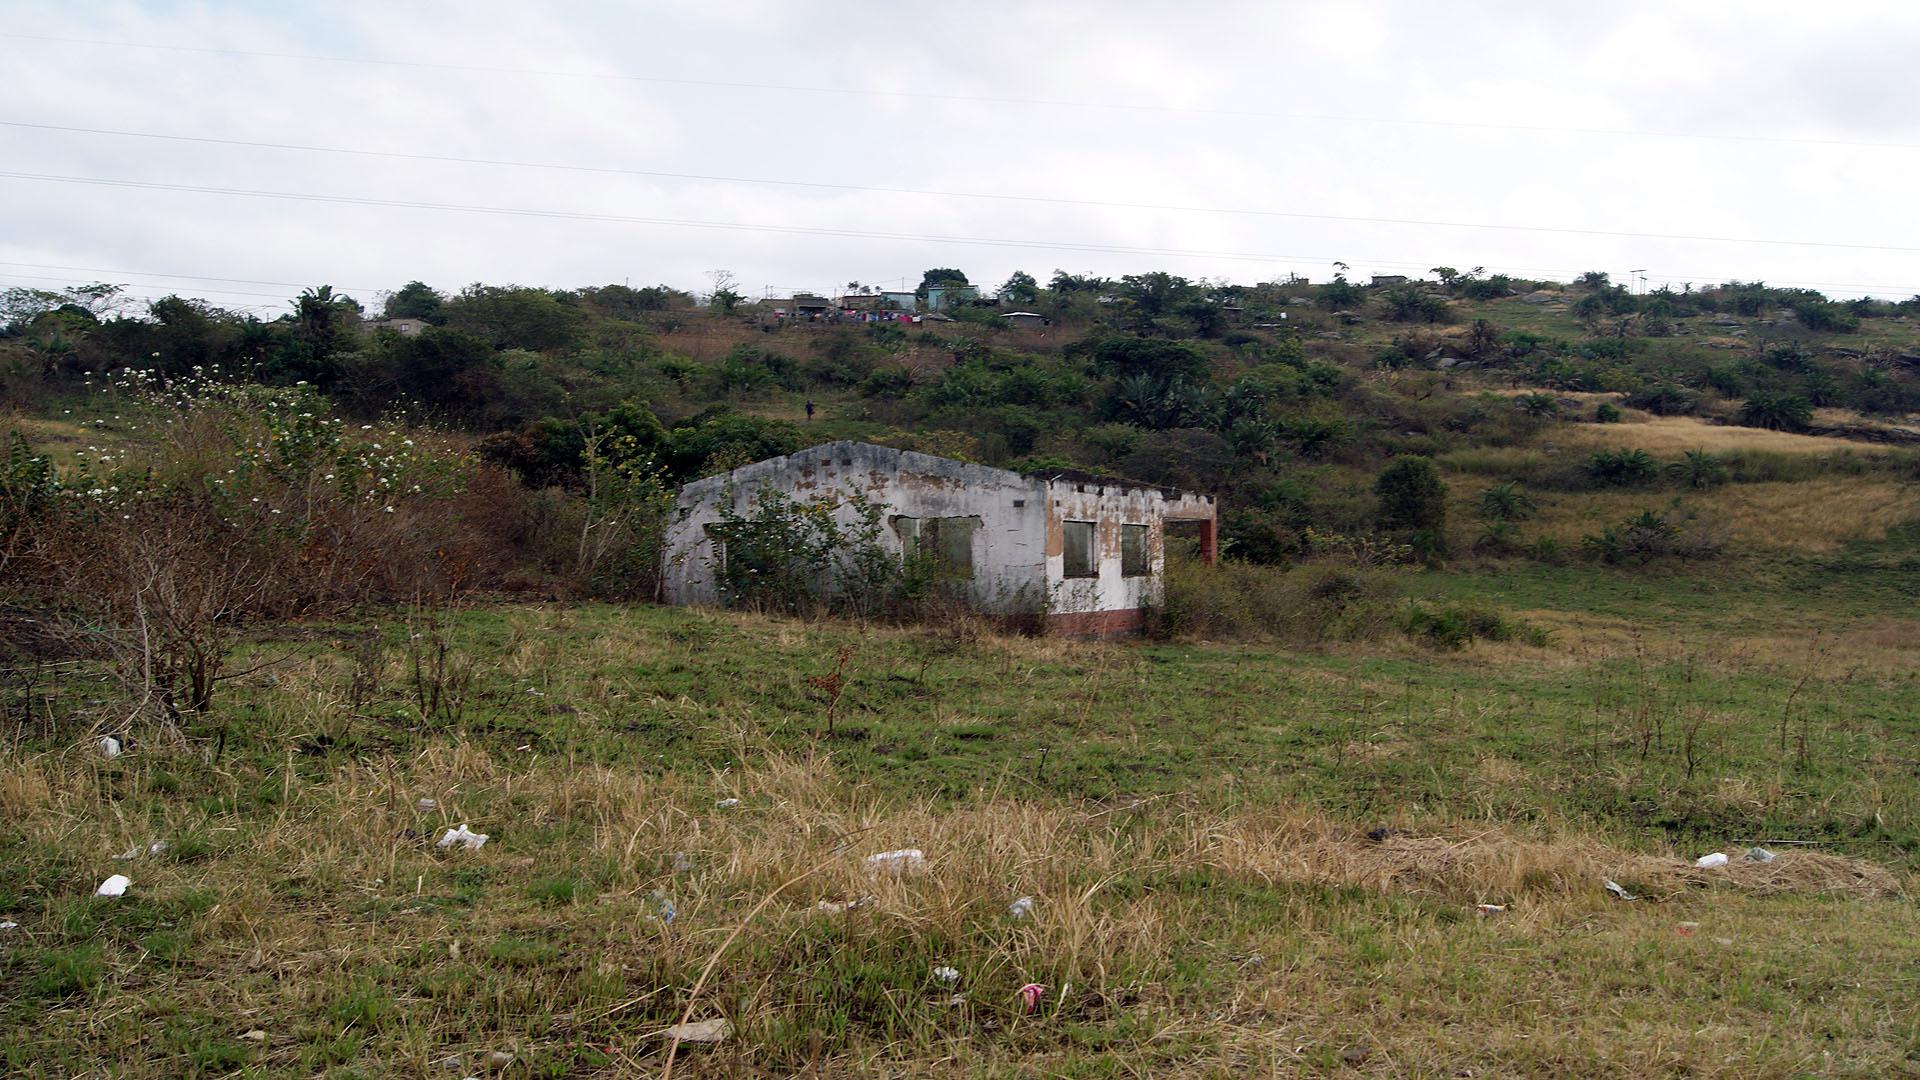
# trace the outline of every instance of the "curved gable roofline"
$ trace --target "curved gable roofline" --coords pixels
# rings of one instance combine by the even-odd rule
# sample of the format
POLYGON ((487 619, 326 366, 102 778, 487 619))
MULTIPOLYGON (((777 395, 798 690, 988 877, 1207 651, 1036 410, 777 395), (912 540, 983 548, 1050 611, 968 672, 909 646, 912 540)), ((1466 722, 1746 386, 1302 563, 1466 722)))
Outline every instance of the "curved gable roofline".
POLYGON ((1201 494, 1172 487, 1076 469, 1042 469, 1023 472, 961 461, 956 459, 851 440, 840 440, 803 449, 791 454, 751 463, 726 473, 691 482, 681 488, 683 494, 703 494, 709 490, 744 485, 784 470, 806 468, 809 462, 824 458, 836 463, 847 456, 881 462, 893 470, 963 477, 978 482, 1018 485, 1064 481, 1155 491, 1172 498, 1201 494))
POLYGON ((977 482, 992 482, 1013 485, 1027 485, 1038 479, 1014 471, 971 463, 945 457, 851 440, 840 440, 803 449, 788 455, 766 459, 739 467, 727 473, 704 478, 683 485, 682 495, 696 495, 728 486, 742 486, 786 470, 809 468, 825 459, 836 465, 845 457, 879 463, 892 470, 963 476, 977 482))

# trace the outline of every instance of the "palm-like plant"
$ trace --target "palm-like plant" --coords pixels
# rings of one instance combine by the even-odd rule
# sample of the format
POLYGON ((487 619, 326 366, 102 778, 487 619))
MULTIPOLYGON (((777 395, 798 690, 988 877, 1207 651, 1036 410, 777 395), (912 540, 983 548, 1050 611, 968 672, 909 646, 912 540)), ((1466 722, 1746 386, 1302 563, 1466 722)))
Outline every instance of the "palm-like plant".
POLYGON ((1532 497, 1516 483, 1510 481, 1494 485, 1482 491, 1478 500, 1479 515, 1483 520, 1491 522, 1509 522, 1523 520, 1531 516, 1537 506, 1532 497))
POLYGON ((1667 466, 1668 472, 1686 486, 1702 490, 1724 482, 1729 478, 1728 470, 1720 458, 1702 449, 1686 451, 1680 460, 1667 466))

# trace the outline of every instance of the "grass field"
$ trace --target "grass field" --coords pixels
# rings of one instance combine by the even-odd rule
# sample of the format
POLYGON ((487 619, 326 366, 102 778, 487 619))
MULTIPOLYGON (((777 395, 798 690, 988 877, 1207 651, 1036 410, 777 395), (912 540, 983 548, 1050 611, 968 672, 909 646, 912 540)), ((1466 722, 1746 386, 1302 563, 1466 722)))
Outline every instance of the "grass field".
MULTIPOLYGON (((114 761, 34 720, 18 725, 0 760, 0 918, 20 924, 0 934, 0 1062, 26 1076, 467 1076, 506 1053, 505 1075, 692 1075, 1509 1075, 1880 1076, 1920 1074, 1913 872, 1920 867, 1920 624, 1910 552, 1889 543, 1711 575, 1635 575, 1572 566, 1419 576, 1409 587, 1426 602, 1494 605, 1553 632, 1547 643, 1434 652, 1399 638, 1295 653, 1256 644, 1101 644, 652 608, 515 604, 266 631, 245 650, 263 668, 226 687, 189 748, 136 744, 114 761), (661 1033, 683 1019, 731 1022, 725 1042, 674 1047, 661 1033), (866 855, 921 848, 924 874, 869 874, 866 855), (438 833, 463 821, 492 838, 479 851, 435 850, 438 833), (88 895, 115 871, 134 881, 117 901, 88 895), (1737 857, 1727 870, 1693 870, 1692 858, 1721 849, 1737 857), (1771 865, 1736 861, 1753 841, 1783 854, 1771 865), (1015 992, 1030 981, 1047 987, 1030 1013, 1015 992), (1610 877, 1644 898, 1622 903, 1601 889, 1610 877), (846 656, 842 693, 823 679, 846 656)), ((82 669, 36 686, 33 716, 93 699, 82 669)))

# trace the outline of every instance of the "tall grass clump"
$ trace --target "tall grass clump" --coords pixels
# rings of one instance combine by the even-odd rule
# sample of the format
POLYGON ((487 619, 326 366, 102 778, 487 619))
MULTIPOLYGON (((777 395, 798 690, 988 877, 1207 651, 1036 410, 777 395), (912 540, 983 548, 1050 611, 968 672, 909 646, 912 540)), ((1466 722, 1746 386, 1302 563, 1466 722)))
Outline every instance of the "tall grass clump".
POLYGON ((1210 566, 1194 557, 1168 556, 1160 596, 1146 608, 1146 629, 1151 636, 1273 641, 1298 646, 1373 639, 1396 627, 1405 571, 1390 567, 1313 563, 1282 567, 1227 561, 1210 566))

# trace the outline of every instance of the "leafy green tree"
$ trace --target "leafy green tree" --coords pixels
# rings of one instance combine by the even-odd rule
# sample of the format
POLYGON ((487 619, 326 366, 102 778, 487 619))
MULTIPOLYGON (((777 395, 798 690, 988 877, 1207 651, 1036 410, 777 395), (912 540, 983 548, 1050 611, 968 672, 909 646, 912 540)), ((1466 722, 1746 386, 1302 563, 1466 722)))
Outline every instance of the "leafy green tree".
POLYGON ((319 357, 329 357, 362 312, 361 305, 350 297, 335 293, 331 285, 323 285, 303 291, 294 303, 296 325, 300 336, 311 344, 319 357))
POLYGON ((1429 558, 1445 554, 1446 487, 1431 459, 1423 456, 1403 455, 1395 459, 1379 475, 1373 488, 1378 502, 1378 523, 1383 530, 1414 547, 1416 553, 1429 558))
POLYGON ((439 316, 443 301, 441 294, 421 281, 414 280, 387 296, 382 315, 387 318, 415 318, 432 321, 439 316))
POLYGON ((636 289, 622 284, 610 284, 605 286, 583 290, 581 297, 611 318, 634 319, 644 315, 668 310, 675 306, 687 306, 692 298, 663 284, 636 289))
POLYGON ((541 352, 563 349, 579 344, 585 331, 585 316, 569 294, 559 294, 540 288, 514 286, 488 286, 475 284, 442 306, 448 327, 478 335, 496 348, 523 349, 541 352))
MULTIPOLYGON (((1097 295, 1107 290, 1111 284, 1108 279, 1092 275, 1076 275, 1057 269, 1049 280, 1048 291, 1058 296, 1086 294, 1097 295)), ((1920 305, 1920 296, 1916 296, 1915 302, 1920 305)))
POLYGON ((1004 302, 1019 305, 1027 305, 1032 303, 1038 298, 1039 288, 1037 280, 1031 275, 1023 271, 1015 270, 1000 288, 999 295, 1004 302))
POLYGON ((1104 333, 1094 335, 1066 347, 1064 354, 1070 359, 1085 360, 1097 373, 1118 376, 1142 374, 1168 379, 1177 377, 1204 378, 1210 366, 1208 357, 1200 348, 1187 343, 1120 333, 1104 333))
POLYGON ((935 286, 965 286, 970 284, 966 274, 959 269, 942 267, 924 270, 922 281, 914 292, 917 297, 924 300, 928 295, 929 289, 935 286))
POLYGON ((688 424, 672 429, 668 440, 667 453, 668 475, 677 482, 723 472, 764 459, 789 454, 801 448, 804 442, 801 431, 792 423, 744 415, 723 408, 707 411, 688 424))
POLYGON ((1343 273, 1337 273, 1331 282, 1318 288, 1315 298, 1316 304, 1326 310, 1331 311, 1355 308, 1364 303, 1366 296, 1365 288, 1349 281, 1343 273))

